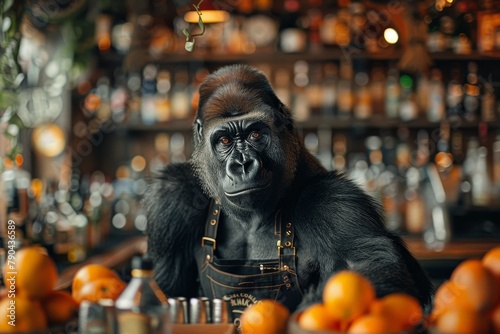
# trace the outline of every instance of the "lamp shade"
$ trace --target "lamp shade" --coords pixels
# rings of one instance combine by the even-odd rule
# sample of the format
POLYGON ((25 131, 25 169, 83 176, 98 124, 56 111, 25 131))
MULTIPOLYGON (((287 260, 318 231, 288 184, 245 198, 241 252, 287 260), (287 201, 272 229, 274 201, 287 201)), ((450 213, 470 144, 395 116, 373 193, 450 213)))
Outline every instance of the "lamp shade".
MULTIPOLYGON (((229 19, 230 15, 227 11, 216 8, 211 1, 206 0, 199 3, 199 10, 201 14, 201 18, 204 24, 217 23, 225 22, 229 19)), ((186 13, 184 16, 185 21, 189 23, 198 23, 199 19, 198 13, 194 10, 186 13)))

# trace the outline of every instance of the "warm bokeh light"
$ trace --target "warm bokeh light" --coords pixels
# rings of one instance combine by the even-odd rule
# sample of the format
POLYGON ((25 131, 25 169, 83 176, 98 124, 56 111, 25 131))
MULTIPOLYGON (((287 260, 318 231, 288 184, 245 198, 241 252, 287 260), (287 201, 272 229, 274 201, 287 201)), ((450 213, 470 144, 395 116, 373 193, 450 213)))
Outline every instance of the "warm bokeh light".
POLYGON ((399 38, 399 36, 396 30, 392 28, 387 28, 384 32, 384 39, 390 44, 395 44, 398 42, 399 38))
POLYGON ((62 153, 66 145, 66 137, 62 129, 58 126, 54 124, 47 124, 34 128, 32 136, 33 145, 36 151, 41 154, 48 157, 55 157, 62 153))
POLYGON ((146 166, 146 159, 142 156, 138 155, 134 157, 133 157, 131 161, 131 165, 132 169, 136 172, 140 172, 144 170, 146 166))
MULTIPOLYGON (((224 22, 228 20, 230 16, 228 12, 221 10, 200 10, 202 22, 206 24, 213 23, 219 23, 224 22)), ((195 11, 188 11, 184 16, 185 21, 189 23, 198 23, 199 19, 199 14, 195 11)))

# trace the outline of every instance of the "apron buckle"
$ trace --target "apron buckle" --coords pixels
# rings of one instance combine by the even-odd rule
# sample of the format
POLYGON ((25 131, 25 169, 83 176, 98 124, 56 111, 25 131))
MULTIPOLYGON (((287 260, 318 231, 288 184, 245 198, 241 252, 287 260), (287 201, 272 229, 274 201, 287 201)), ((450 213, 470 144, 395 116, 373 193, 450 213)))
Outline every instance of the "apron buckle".
POLYGON ((216 247, 216 240, 213 238, 207 237, 203 236, 205 237, 202 237, 202 247, 206 246, 205 245, 205 241, 209 241, 213 243, 213 248, 215 251, 216 247))

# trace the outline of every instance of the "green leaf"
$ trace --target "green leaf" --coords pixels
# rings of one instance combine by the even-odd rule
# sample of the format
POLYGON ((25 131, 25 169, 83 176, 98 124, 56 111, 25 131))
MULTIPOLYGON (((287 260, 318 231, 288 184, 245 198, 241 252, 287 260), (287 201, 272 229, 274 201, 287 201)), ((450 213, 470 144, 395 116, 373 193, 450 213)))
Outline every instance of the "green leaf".
POLYGON ((186 37, 186 41, 189 39, 190 33, 188 30, 188 28, 187 30, 186 28, 182 30, 183 33, 186 37))
POLYGON ((194 48, 194 40, 195 42, 194 38, 192 41, 187 41, 185 44, 185 50, 189 52, 192 52, 194 48))
POLYGON ((3 109, 13 105, 17 103, 17 95, 15 92, 3 90, 3 91, 0 92, 0 109, 3 109))
POLYGON ((203 32, 204 30, 204 25, 201 15, 199 16, 198 25, 203 32))

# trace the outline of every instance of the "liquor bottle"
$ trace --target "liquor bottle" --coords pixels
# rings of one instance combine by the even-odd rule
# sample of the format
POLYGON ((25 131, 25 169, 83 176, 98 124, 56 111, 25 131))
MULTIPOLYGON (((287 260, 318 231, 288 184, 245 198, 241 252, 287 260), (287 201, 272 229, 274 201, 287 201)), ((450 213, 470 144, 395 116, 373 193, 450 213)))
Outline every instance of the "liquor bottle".
POLYGON ((494 91, 493 84, 490 82, 485 82, 483 85, 483 93, 481 97, 481 120, 485 122, 490 122, 496 120, 496 97, 494 91))
POLYGON ((293 94, 293 103, 292 112, 295 119, 299 122, 304 121, 308 119, 310 115, 310 109, 306 92, 306 88, 309 83, 308 70, 309 66, 307 62, 303 61, 297 61, 294 65, 294 76, 293 83, 294 81, 293 94))
POLYGON ((156 112, 156 118, 158 122, 166 122, 170 120, 171 116, 171 103, 169 93, 171 89, 171 83, 170 72, 166 70, 160 70, 158 73, 157 80, 155 100, 154 100, 156 112))
POLYGON ((319 146, 318 153, 318 159, 327 170, 332 170, 332 146, 331 148, 332 140, 332 131, 329 129, 318 129, 318 148, 319 146))
POLYGON ((388 72, 388 75, 386 83, 385 109, 387 118, 391 118, 390 119, 398 117, 399 109, 399 102, 400 98, 401 90, 399 83, 399 72, 395 66, 391 66, 388 72))
POLYGON ((171 101, 171 110, 172 118, 177 119, 186 119, 190 116, 191 96, 188 84, 189 78, 187 70, 183 69, 179 69, 175 74, 174 82, 174 86, 172 90, 171 101))
MULTIPOLYGON (((425 70, 417 74, 416 94, 417 98, 417 105, 420 111, 428 114, 430 103, 430 89, 432 74, 432 69, 430 73, 426 70, 425 70)), ((444 99, 444 91, 443 93, 443 101, 444 99)))
POLYGON ((453 38, 453 51, 457 54, 470 54, 473 48, 476 44, 477 24, 477 19, 474 14, 478 11, 477 1, 464 0, 456 3, 454 7, 455 9, 454 21, 456 22, 456 26, 453 38))
POLYGON ((280 50, 286 53, 296 53, 305 51, 307 46, 307 35, 300 22, 300 0, 285 0, 283 5, 284 7, 284 12, 280 15, 279 34, 279 44, 280 50))
POLYGON ((306 90, 306 94, 308 101, 309 108, 312 115, 319 116, 322 106, 322 96, 323 90, 321 86, 322 78, 322 69, 320 65, 316 64, 312 64, 309 68, 309 78, 310 82, 307 86, 306 90))
POLYGON ((152 175, 156 175, 164 169, 169 161, 169 154, 168 156, 170 141, 170 136, 166 133, 160 133, 155 136, 154 144, 155 150, 155 156, 150 160, 149 165, 149 169, 152 175))
POLYGON ((475 172, 477 166, 479 141, 474 137, 470 137, 467 144, 467 149, 465 154, 465 158, 462 165, 461 177, 461 181, 459 193, 457 203, 461 208, 469 208, 472 204, 472 177, 475 172))
POLYGON ((442 75, 440 70, 436 68, 432 70, 431 74, 431 78, 429 83, 428 96, 428 100, 427 119, 431 122, 439 122, 444 119, 445 113, 445 90, 444 85, 442 81, 442 75))
POLYGON ((492 183, 489 174, 487 160, 487 147, 482 146, 477 149, 477 157, 476 166, 471 178, 472 184, 472 204, 475 206, 488 207, 491 203, 491 195, 492 191, 491 187, 492 183))
POLYGON ((370 93, 369 84, 369 77, 363 65, 359 66, 356 66, 357 70, 355 74, 354 79, 356 102, 354 105, 353 112, 355 118, 362 119, 367 119, 371 117, 372 113, 372 97, 370 93))
POLYGON ((476 120, 479 114, 480 102, 480 89, 478 84, 479 82, 477 72, 477 64, 474 62, 468 62, 468 70, 466 82, 464 86, 464 95, 463 102, 464 118, 469 121, 473 121, 476 120))
POLYGON ((361 1, 351 1, 349 8, 351 15, 352 20, 350 29, 351 33, 351 45, 359 49, 365 49, 366 44, 366 40, 369 35, 365 30, 365 26, 367 23, 366 11, 365 6, 361 1))
POLYGON ((385 223, 387 228, 393 231, 401 232, 403 223, 403 219, 400 211, 401 185, 397 174, 397 170, 392 166, 383 171, 380 178, 381 188, 380 192, 381 196, 381 201, 386 218, 385 223))
POLYGON ((406 174, 405 204, 405 226, 407 231, 411 234, 421 234, 424 232, 426 221, 426 207, 420 192, 420 184, 421 180, 420 171, 414 167, 410 167, 406 174))
POLYGON ((127 124, 139 124, 141 121, 141 78, 140 73, 135 72, 131 72, 127 79, 127 88, 129 96, 129 99, 127 103, 126 120, 127 124))
POLYGON ((144 125, 153 125, 156 121, 155 99, 156 87, 158 70, 156 66, 152 64, 149 64, 144 67, 143 73, 141 89, 141 93, 142 97, 141 102, 141 120, 144 125))
POLYGON ((336 63, 332 63, 328 62, 323 65, 323 73, 322 96, 322 108, 321 113, 325 116, 332 116, 336 114, 337 91, 338 81, 338 67, 336 63))
POLYGON ((418 117, 418 107, 417 107, 415 94, 413 88, 413 78, 407 74, 403 74, 400 78, 400 84, 402 89, 401 92, 401 99, 399 107, 399 116, 401 120, 406 121, 412 120, 418 117))
POLYGON ((167 334, 171 333, 171 324, 169 316, 168 300, 155 281, 153 277, 153 261, 149 258, 143 258, 136 256, 132 258, 132 278, 125 289, 116 301, 115 305, 116 309, 119 334, 134 334, 138 333, 153 334, 167 334))
POLYGON ((446 101, 446 105, 447 109, 446 112, 448 120, 454 120, 460 118, 463 112, 462 110, 463 92, 462 80, 460 71, 455 65, 451 72, 451 79, 447 86, 446 101))
POLYGON ((344 48, 348 47, 351 41, 350 23, 352 18, 351 13, 348 7, 350 5, 339 1, 338 5, 334 3, 335 1, 331 0, 329 1, 325 1, 325 10, 326 12, 323 18, 323 22, 320 28, 320 38, 324 47, 339 47, 344 48))
POLYGON ((340 133, 335 135, 333 139, 333 156, 332 161, 333 169, 339 171, 345 171, 347 164, 346 160, 347 146, 347 140, 344 134, 340 133))
POLYGON ((349 61, 342 60, 340 63, 340 76, 338 84, 338 95, 337 104, 338 116, 341 118, 350 118, 351 116, 353 105, 353 99, 352 86, 353 72, 352 65, 349 61))
POLYGON ((370 76, 369 93, 371 97, 372 111, 373 115, 382 118, 384 117, 385 102, 386 88, 386 78, 385 71, 383 67, 379 65, 376 65, 372 67, 370 76))
POLYGON ((309 51, 313 52, 317 52, 321 51, 321 43, 320 30, 322 23, 323 19, 322 4, 322 0, 308 0, 307 8, 308 7, 307 13, 305 18, 307 23, 308 36, 307 38, 309 51))
POLYGON ((126 110, 127 104, 129 97, 127 90, 127 86, 126 77, 124 72, 120 70, 116 70, 114 78, 115 83, 111 93, 110 100, 111 117, 113 122, 118 123, 124 123, 126 116, 126 110))
POLYGON ((173 163, 181 162, 185 162, 187 159, 185 152, 185 143, 186 141, 183 133, 177 132, 173 133, 170 139, 170 161, 173 163))
POLYGON ((108 120, 111 116, 110 95, 111 97, 110 81, 107 76, 103 76, 98 79, 97 83, 96 92, 100 99, 100 103, 96 113, 96 116, 102 121, 108 120))

